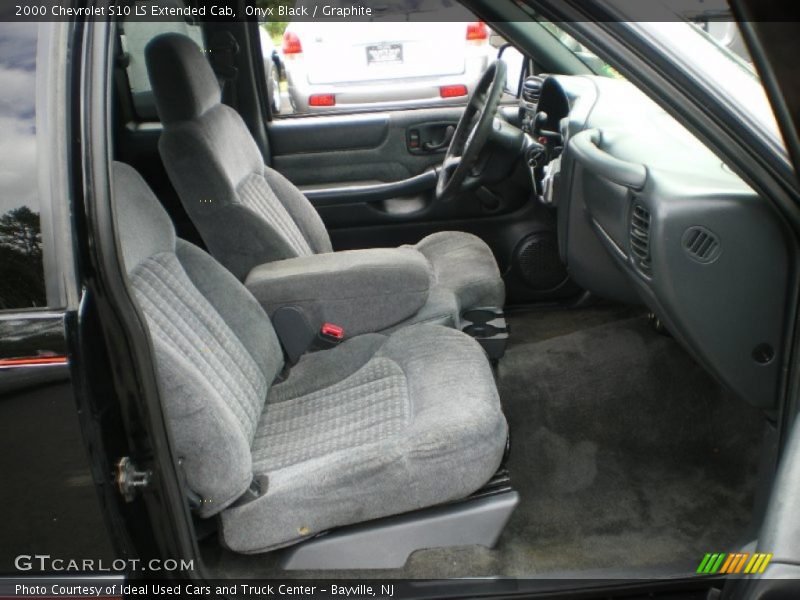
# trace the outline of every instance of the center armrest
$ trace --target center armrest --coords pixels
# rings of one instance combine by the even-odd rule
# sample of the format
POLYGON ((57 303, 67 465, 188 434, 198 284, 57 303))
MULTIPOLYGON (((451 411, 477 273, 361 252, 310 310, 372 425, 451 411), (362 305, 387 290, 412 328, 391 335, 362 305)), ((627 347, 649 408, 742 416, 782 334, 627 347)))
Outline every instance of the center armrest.
POLYGON ((302 308, 314 328, 328 322, 342 326, 348 336, 383 330, 411 317, 426 303, 431 282, 431 273, 428 260, 414 248, 392 248, 343 251, 294 258, 258 265, 248 274, 245 283, 270 316, 280 307, 293 306, 302 308))

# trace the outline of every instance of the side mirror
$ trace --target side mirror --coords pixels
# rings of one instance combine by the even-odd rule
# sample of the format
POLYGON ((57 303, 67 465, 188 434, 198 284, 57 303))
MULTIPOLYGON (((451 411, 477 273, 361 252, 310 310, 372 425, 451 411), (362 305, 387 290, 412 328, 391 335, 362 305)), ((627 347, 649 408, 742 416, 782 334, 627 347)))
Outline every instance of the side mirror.
POLYGON ((525 74, 526 58, 522 53, 509 43, 506 43, 499 48, 497 58, 505 63, 507 68, 507 76, 505 92, 519 98, 521 81, 525 74))

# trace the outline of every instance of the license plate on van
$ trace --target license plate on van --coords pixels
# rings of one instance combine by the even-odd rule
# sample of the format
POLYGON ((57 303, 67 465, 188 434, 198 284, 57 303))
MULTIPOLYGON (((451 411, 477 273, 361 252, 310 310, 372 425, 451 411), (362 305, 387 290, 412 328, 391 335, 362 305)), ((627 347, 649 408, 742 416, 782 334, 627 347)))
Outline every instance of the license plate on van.
POLYGON ((403 63, 403 49, 402 44, 382 44, 378 45, 366 46, 367 64, 382 63, 382 64, 391 63, 403 63))

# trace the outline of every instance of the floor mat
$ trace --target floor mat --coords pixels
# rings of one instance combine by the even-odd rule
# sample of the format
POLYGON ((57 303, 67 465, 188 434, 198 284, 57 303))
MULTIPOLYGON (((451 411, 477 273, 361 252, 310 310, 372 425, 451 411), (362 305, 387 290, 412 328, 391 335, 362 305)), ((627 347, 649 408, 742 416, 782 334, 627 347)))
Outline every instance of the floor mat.
POLYGON ((214 539, 206 546, 208 566, 223 577, 383 577, 420 578, 535 575, 611 567, 626 569, 699 562, 705 552, 724 550, 744 537, 750 518, 762 420, 759 412, 725 392, 673 339, 654 332, 644 316, 631 318, 631 308, 597 307, 591 309, 536 311, 510 315, 512 342, 498 369, 498 385, 509 425, 512 447, 508 468, 522 500, 494 550, 472 547, 418 551, 401 571, 285 572, 279 569, 275 555, 241 556, 218 550, 214 539))
POLYGON ((524 344, 529 344, 563 336, 605 324, 646 315, 646 310, 640 306, 619 304, 607 302, 598 302, 590 306, 578 309, 571 309, 559 307, 541 307, 511 311, 507 316, 511 327, 509 339, 509 349, 524 344))
POLYGON ((750 519, 762 419, 758 411, 727 393, 689 357, 672 338, 655 333, 645 317, 614 322, 543 341, 515 345, 499 366, 499 386, 512 436, 510 467, 514 483, 524 500, 509 524, 500 545, 502 568, 506 574, 609 567, 629 567, 699 561, 705 552, 727 548, 743 535, 750 519))

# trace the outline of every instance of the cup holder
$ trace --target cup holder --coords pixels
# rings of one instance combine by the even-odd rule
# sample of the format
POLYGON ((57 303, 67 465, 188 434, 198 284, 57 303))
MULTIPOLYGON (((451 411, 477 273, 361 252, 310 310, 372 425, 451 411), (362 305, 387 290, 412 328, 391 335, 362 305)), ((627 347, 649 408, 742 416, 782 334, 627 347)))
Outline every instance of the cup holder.
POLYGON ((480 338, 492 337, 504 331, 492 325, 485 323, 474 323, 463 328, 464 332, 473 337, 480 338))
POLYGON ((500 318, 504 320, 504 313, 502 309, 488 308, 482 308, 478 309, 472 309, 463 313, 462 316, 462 320, 467 321, 473 324, 486 324, 493 320, 500 318))
POLYGON ((508 329, 503 310, 494 307, 472 309, 461 314, 461 330, 477 340, 485 350, 490 359, 497 360, 504 355, 508 337, 508 329))

